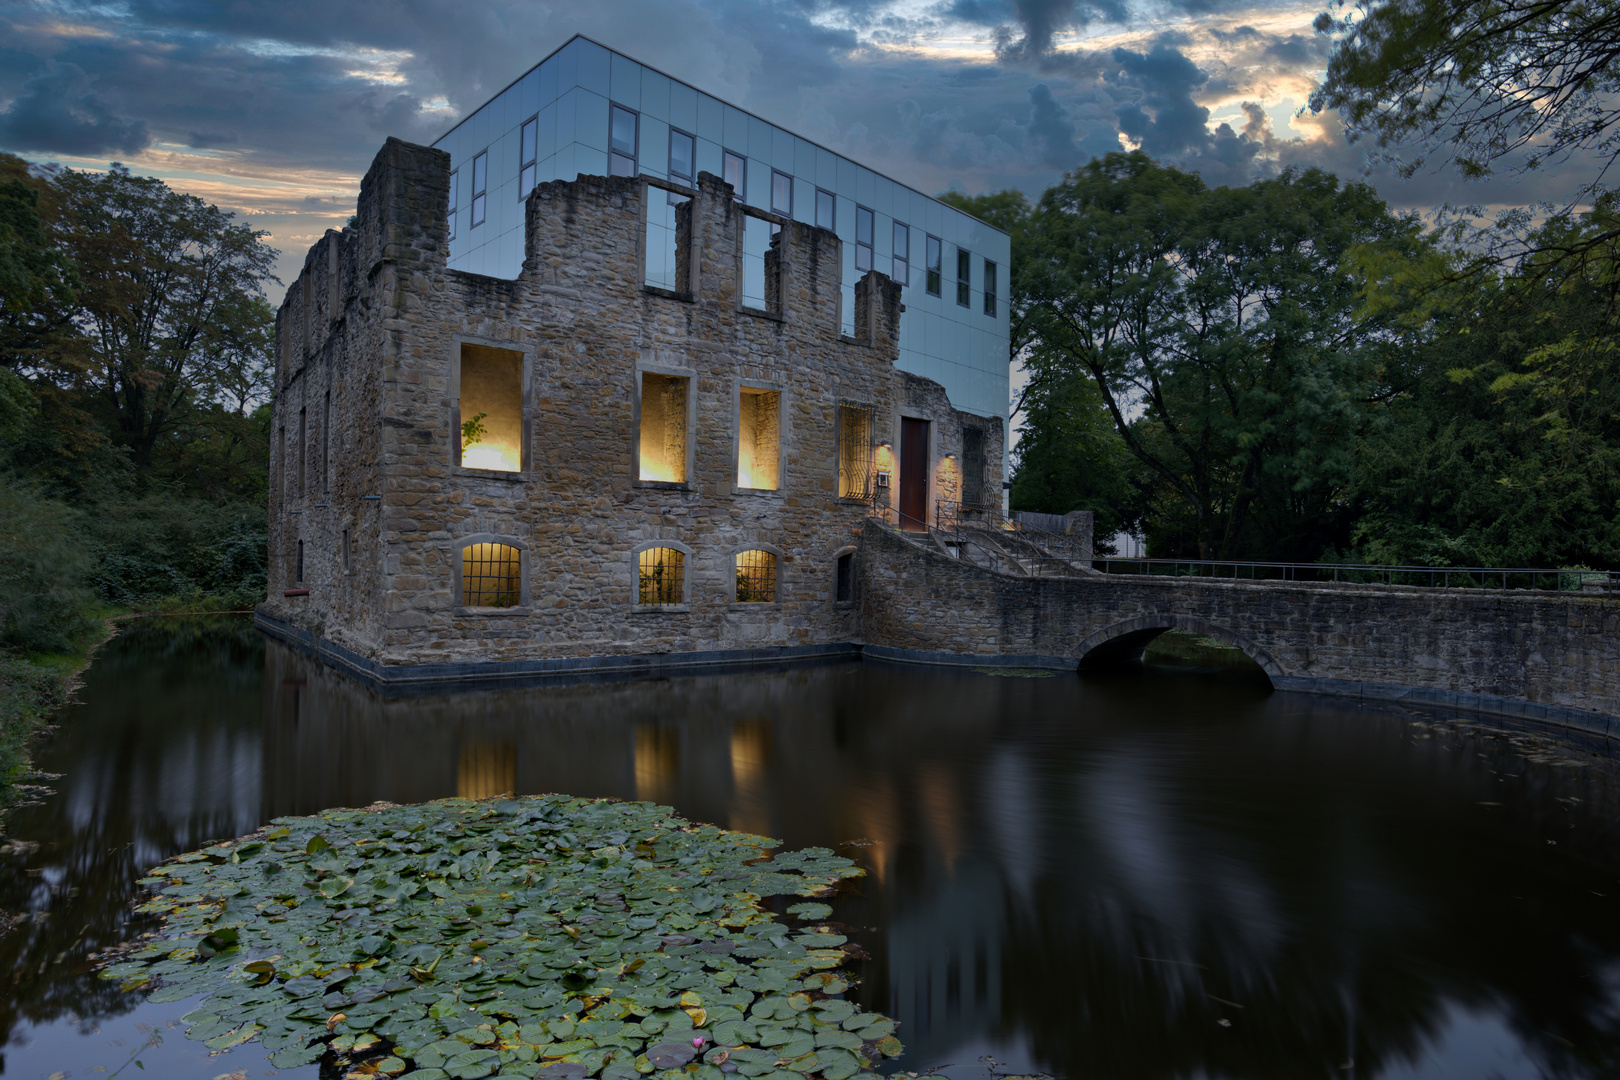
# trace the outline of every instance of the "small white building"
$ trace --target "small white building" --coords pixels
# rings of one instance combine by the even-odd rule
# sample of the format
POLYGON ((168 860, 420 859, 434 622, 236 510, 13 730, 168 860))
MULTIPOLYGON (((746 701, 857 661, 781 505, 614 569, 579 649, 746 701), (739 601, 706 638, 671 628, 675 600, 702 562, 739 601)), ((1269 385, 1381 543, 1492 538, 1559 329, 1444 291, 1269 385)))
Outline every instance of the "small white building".
MULTIPOLYGON (((846 333, 854 333, 853 284, 870 268, 887 273, 904 287, 898 367, 942 384, 956 408, 981 416, 1009 418, 1008 290, 1011 239, 1005 232, 585 37, 576 36, 448 131, 434 145, 452 156, 449 268, 509 279, 518 278, 523 258, 524 201, 534 184, 586 175, 643 175, 688 184, 702 171, 723 177, 747 205, 833 230, 843 242, 842 318, 846 333)), ((769 226, 756 221, 744 241, 751 255, 750 284, 762 299, 769 226)), ((654 206, 647 228, 667 230, 673 251, 674 209, 654 206)), ((673 286, 673 269, 649 260, 647 284, 673 286)))

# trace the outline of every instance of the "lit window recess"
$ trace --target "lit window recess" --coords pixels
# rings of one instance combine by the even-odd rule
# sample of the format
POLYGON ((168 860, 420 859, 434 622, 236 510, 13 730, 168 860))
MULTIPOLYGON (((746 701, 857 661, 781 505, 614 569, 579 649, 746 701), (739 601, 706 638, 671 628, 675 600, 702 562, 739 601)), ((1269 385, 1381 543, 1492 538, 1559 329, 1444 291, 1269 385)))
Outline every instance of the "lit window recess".
POLYGON ((611 117, 611 148, 609 156, 609 173, 613 176, 634 176, 637 172, 637 158, 639 115, 633 111, 614 104, 611 117))
POLYGON ((476 227, 484 223, 485 217, 487 174, 487 152, 478 154, 474 159, 473 170, 471 216, 471 226, 476 227))
POLYGON ((537 172, 536 167, 538 123, 537 118, 531 118, 522 125, 520 141, 520 173, 517 198, 521 201, 527 198, 535 185, 537 172))
POLYGON ((639 552, 637 558, 637 603, 641 605, 678 605, 684 603, 684 553, 675 548, 656 547, 639 552))
POLYGON ((856 206, 856 231, 855 266, 858 274, 863 274, 873 268, 873 248, 874 218, 873 211, 864 207, 856 206))
POLYGON ((901 223, 893 222, 893 258, 892 279, 903 287, 909 286, 909 227, 901 223))
POLYGON ((462 344, 460 359, 460 462, 463 467, 516 473, 522 469, 522 353, 472 344, 462 344))
POLYGON ((780 486, 781 441, 780 434, 780 392, 744 387, 739 395, 738 440, 738 467, 737 484, 739 488, 757 490, 778 490, 780 486))
POLYGON ((686 483, 688 395, 688 381, 686 377, 644 372, 641 377, 639 479, 643 481, 674 483, 686 483))
POLYGON ((747 158, 743 155, 727 150, 723 156, 723 180, 732 187, 735 199, 741 201, 746 200, 747 158))
POLYGON ((515 546, 498 543, 472 543, 463 548, 462 581, 463 607, 502 608, 518 606, 521 598, 521 553, 515 546))
POLYGON ((759 549, 753 549, 738 553, 735 558, 736 570, 736 602, 741 603, 775 603, 777 598, 777 557, 774 553, 759 549))

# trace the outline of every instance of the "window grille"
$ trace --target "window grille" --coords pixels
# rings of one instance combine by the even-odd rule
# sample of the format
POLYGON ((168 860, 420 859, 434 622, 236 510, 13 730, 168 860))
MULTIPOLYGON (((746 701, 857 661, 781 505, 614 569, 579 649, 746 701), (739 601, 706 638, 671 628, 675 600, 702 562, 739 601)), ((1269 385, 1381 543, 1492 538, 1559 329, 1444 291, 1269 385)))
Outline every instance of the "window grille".
POLYGON ((669 604, 680 604, 684 602, 684 555, 680 550, 669 548, 651 548, 638 553, 638 604, 646 605, 669 604))
POLYGON ((777 556, 765 550, 753 549, 736 554, 736 600, 740 603, 772 603, 776 601, 777 556))
POLYGON ((871 423, 871 410, 862 406, 840 406, 839 498, 867 498, 870 493, 871 423))
POLYGON ((463 554, 463 607, 513 607, 518 605, 521 597, 520 552, 516 547, 497 543, 476 543, 465 546, 463 554))

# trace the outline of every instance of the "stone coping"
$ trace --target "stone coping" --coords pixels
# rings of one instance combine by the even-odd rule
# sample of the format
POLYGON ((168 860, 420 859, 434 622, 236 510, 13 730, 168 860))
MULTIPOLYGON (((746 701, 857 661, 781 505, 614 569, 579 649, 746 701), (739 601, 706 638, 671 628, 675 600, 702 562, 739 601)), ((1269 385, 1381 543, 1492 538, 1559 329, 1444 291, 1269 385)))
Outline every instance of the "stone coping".
POLYGON ((1601 735, 1607 738, 1620 737, 1620 717, 1562 706, 1511 698, 1438 689, 1342 680, 1271 676, 1272 685, 1279 692, 1302 693, 1454 709, 1482 715, 1505 717, 1601 735))

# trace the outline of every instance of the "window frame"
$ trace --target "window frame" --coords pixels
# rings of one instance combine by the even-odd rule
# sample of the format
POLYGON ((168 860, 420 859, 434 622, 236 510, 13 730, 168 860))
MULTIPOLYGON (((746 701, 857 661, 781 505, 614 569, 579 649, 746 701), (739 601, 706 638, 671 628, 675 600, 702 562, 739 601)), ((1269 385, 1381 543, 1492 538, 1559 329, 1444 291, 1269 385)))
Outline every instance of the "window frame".
POLYGON ((693 490, 695 465, 697 406, 696 398, 697 374, 695 369, 681 366, 639 361, 635 364, 632 391, 633 401, 631 429, 632 435, 631 485, 637 487, 670 490, 693 490), (684 481, 644 480, 640 477, 643 377, 648 373, 686 379, 686 421, 684 481))
POLYGON ((534 395, 533 384, 535 355, 533 350, 514 342, 468 334, 452 334, 449 373, 449 456, 452 475, 523 482, 529 479, 533 470, 532 447, 534 432, 532 415, 534 395), (461 464, 461 379, 462 347, 467 344, 521 354, 520 385, 520 467, 516 472, 475 468, 461 464))
POLYGON ((457 222, 458 214, 457 201, 459 169, 451 171, 449 176, 447 224, 447 240, 454 241, 457 237, 457 222))
POLYGON ((451 546, 452 593, 451 598, 456 615, 527 615, 531 613, 531 555, 528 543, 510 534, 476 533, 455 538, 451 546), (464 572, 463 565, 466 547, 480 543, 502 544, 516 549, 519 554, 519 603, 513 606, 501 607, 470 607, 465 602, 464 572))
POLYGON ((997 317, 998 299, 998 264, 986 257, 983 261, 982 273, 983 273, 982 306, 983 314, 993 318, 997 317))
POLYGON ((957 286, 956 300, 957 306, 971 308, 971 265, 972 253, 966 249, 957 247, 957 286))
POLYGON ((837 197, 835 193, 818 187, 814 189, 816 194, 815 219, 815 226, 836 232, 837 208, 837 197), (821 218, 821 208, 823 196, 827 199, 828 208, 827 223, 823 226, 821 218))
POLYGON ((520 126, 520 136, 518 202, 524 202, 534 186, 537 170, 538 115, 536 114, 523 122, 520 126), (524 145, 526 139, 529 145, 524 145))
POLYGON ((928 295, 942 297, 942 256, 943 244, 941 239, 931 234, 925 234, 925 288, 928 295))
POLYGON ((677 540, 669 539, 654 539, 639 544, 633 547, 628 554, 630 608, 633 614, 680 613, 690 612, 693 572, 693 551, 691 547, 677 540), (642 552, 660 548, 671 549, 682 553, 681 598, 680 603, 662 604, 644 604, 640 602, 639 556, 642 552))
POLYGON ((909 288, 909 272, 910 266, 909 251, 910 227, 905 223, 891 219, 891 253, 892 269, 891 278, 904 288, 909 288), (904 256, 895 253, 903 239, 906 252, 904 256))
POLYGON ((473 163, 473 187, 470 217, 470 228, 476 228, 485 223, 486 217, 485 213, 487 194, 487 149, 474 156, 473 163), (480 179, 484 184, 480 187, 480 179))
POLYGON ((782 606, 783 583, 785 558, 783 550, 767 542, 751 542, 732 549, 727 557, 730 585, 730 609, 744 611, 766 611, 778 609, 782 606), (773 559, 772 599, 767 601, 742 601, 737 598, 737 557, 751 551, 758 551, 771 555, 773 559))
POLYGON ((696 138, 694 134, 670 125, 669 130, 669 158, 666 176, 671 182, 679 178, 688 186, 696 186, 696 138), (677 172, 675 166, 675 140, 678 135, 689 141, 691 152, 689 166, 690 171, 685 173, 677 172))
POLYGON ((855 269, 858 276, 872 270, 874 266, 875 212, 870 208, 856 204, 855 241, 855 269), (865 214, 866 240, 861 240, 863 219, 865 214), (865 268, 861 266, 863 249, 865 254, 865 268))
POLYGON ((789 413, 789 392, 785 386, 768 381, 740 378, 733 381, 732 394, 732 409, 733 425, 732 438, 731 489, 734 495, 781 497, 786 486, 788 451, 787 417, 789 413), (777 437, 778 441, 777 486, 773 488, 742 487, 738 484, 741 462, 741 403, 744 392, 750 390, 777 394, 777 437))
POLYGON ((726 179, 727 168, 733 160, 738 163, 739 171, 738 177, 739 183, 733 186, 734 200, 745 203, 747 195, 748 159, 746 154, 741 154, 722 147, 722 180, 729 183, 726 179))
POLYGON ((639 174, 639 144, 640 112, 616 103, 610 103, 608 142, 608 176, 634 176, 639 174), (632 152, 627 154, 616 148, 614 132, 614 121, 621 112, 632 118, 632 152), (629 171, 619 171, 616 167, 615 158, 627 158, 629 162, 629 171))

